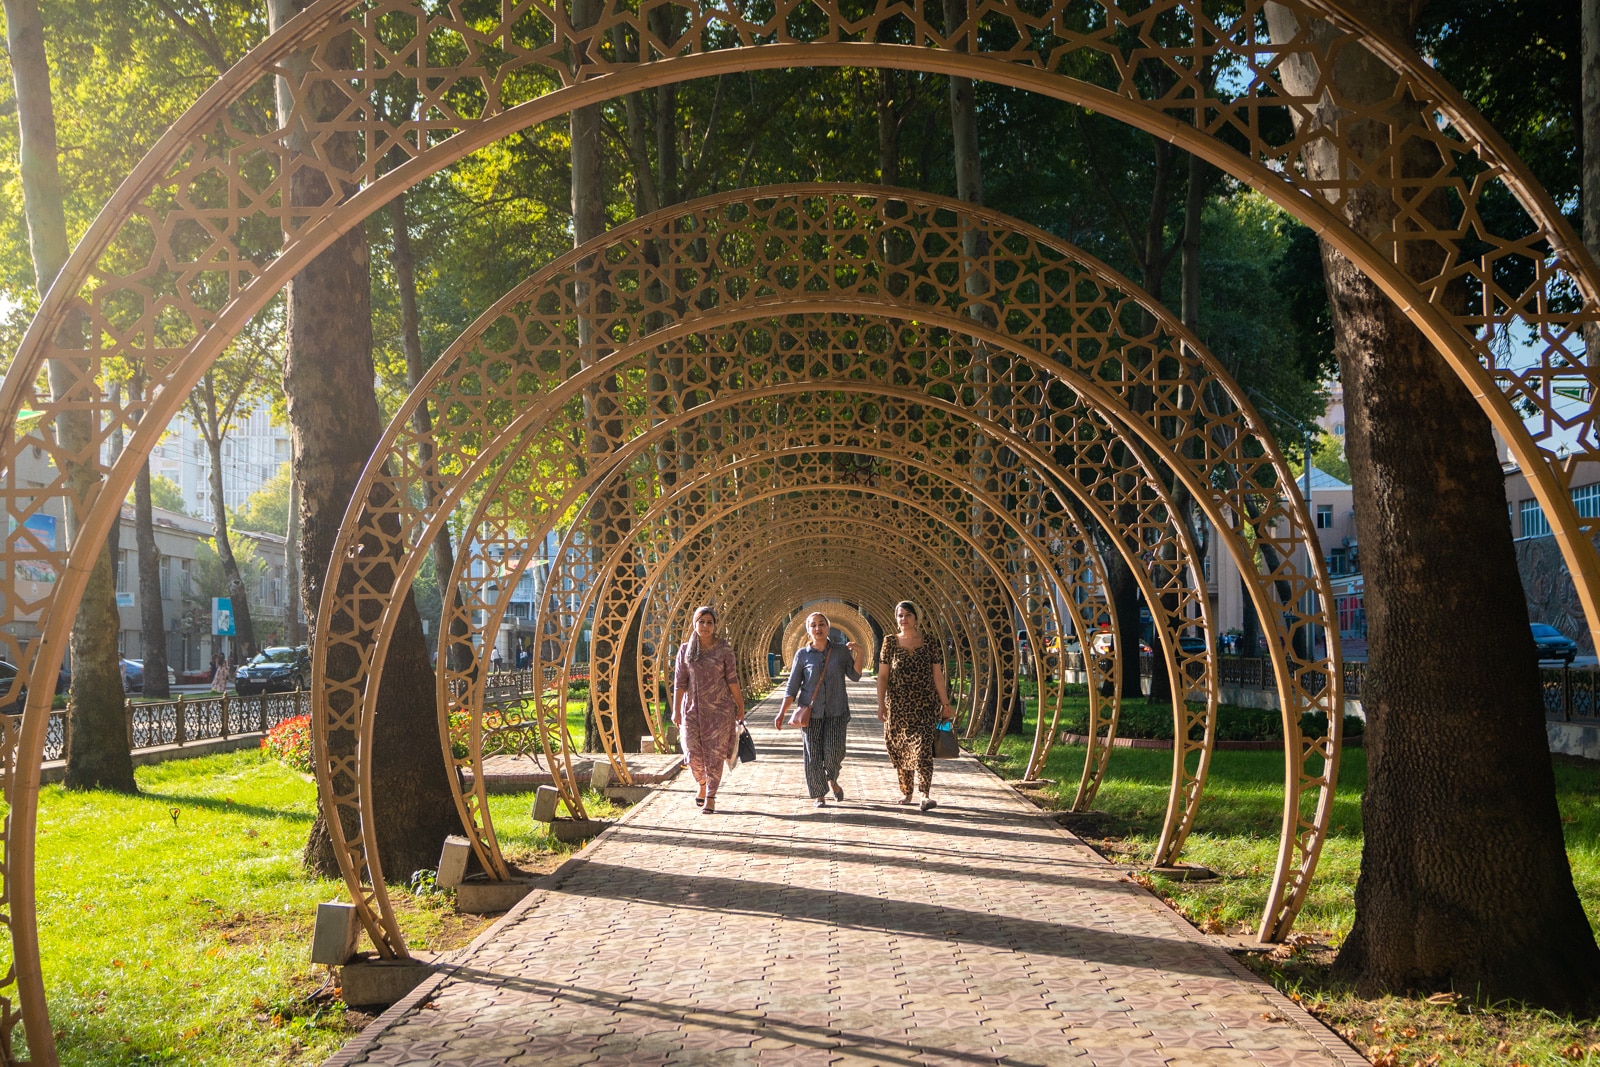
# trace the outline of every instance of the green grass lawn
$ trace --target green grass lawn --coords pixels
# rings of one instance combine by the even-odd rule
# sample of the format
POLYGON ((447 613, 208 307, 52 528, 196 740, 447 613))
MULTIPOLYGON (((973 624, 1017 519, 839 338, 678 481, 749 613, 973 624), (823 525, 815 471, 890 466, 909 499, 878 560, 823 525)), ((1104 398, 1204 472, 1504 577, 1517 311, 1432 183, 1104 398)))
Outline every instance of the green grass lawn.
MULTIPOLYGON (((45 787, 41 799, 38 846, 40 928, 48 998, 64 1063, 73 1065, 186 1064, 313 1064, 331 1054, 351 1033, 342 1005, 325 997, 310 1000, 329 972, 308 962, 315 904, 342 896, 342 883, 308 877, 298 859, 315 811, 314 787, 303 776, 249 750, 138 768, 139 797, 45 787)), ((421 897, 392 890, 409 945, 436 950, 461 946, 488 923, 478 917, 456 915, 447 896, 421 897)), ((495 796, 492 812, 505 851, 512 862, 549 867, 568 849, 531 823, 532 794, 495 796)), ((617 809, 591 794, 592 814, 603 818, 617 809)))
MULTIPOLYGON (((1331 827, 1310 893, 1294 930, 1310 940, 1297 947, 1246 957, 1248 963, 1357 1044, 1376 1064, 1464 1067, 1583 1063, 1600 1067, 1600 1028, 1591 1020, 1562 1019, 1540 1011, 1458 1002, 1440 1004, 1413 997, 1360 998, 1331 978, 1328 963, 1353 922, 1353 894, 1361 852, 1361 796, 1366 783, 1366 753, 1360 748, 1344 749, 1331 827)), ((1282 810, 1284 759, 1276 752, 1217 751, 1196 825, 1181 860, 1217 871, 1218 880, 1186 883, 1141 873, 1136 876, 1199 927, 1213 933, 1251 933, 1259 923, 1276 858, 1282 810)), ((1172 761, 1171 751, 1115 748, 1094 807, 1105 815, 1074 828, 1106 855, 1133 868, 1150 863, 1165 812, 1172 761)), ((1600 930, 1600 764, 1556 756, 1558 800, 1577 889, 1593 928, 1600 930)), ((1085 747, 1057 745, 1040 775, 1056 783, 1034 793, 1045 807, 1067 808, 1075 794, 1086 752, 1085 747)), ((1007 736, 993 768, 1009 778, 1024 771, 1032 741, 1033 717, 1030 706, 1027 735, 1007 736)))

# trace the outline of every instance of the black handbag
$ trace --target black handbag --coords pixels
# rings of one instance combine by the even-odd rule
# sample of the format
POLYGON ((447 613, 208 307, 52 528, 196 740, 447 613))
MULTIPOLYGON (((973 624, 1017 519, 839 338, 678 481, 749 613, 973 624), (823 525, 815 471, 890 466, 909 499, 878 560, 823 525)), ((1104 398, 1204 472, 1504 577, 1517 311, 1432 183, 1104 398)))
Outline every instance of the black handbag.
POLYGON ((953 759, 960 757, 960 746, 954 734, 952 725, 948 723, 942 723, 934 730, 934 758, 943 759, 953 759))
POLYGON ((741 729, 737 750, 738 759, 742 763, 752 762, 757 759, 757 755, 753 740, 747 729, 741 729))

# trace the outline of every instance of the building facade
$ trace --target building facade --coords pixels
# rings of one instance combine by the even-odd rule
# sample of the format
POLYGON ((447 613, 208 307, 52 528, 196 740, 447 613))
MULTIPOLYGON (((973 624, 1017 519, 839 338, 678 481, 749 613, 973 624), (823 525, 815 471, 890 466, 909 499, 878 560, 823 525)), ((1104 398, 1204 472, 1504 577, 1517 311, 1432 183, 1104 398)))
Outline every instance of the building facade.
MULTIPOLYGON (((175 671, 202 671, 219 645, 211 635, 210 597, 222 591, 201 587, 201 540, 214 537, 213 523, 185 514, 153 508, 167 658, 175 671)), ((248 597, 260 644, 280 643, 287 634, 289 601, 285 539, 281 536, 233 531, 235 550, 248 550, 261 564, 260 575, 251 574, 248 597)), ((129 659, 142 659, 145 653, 139 597, 137 533, 133 506, 124 506, 120 520, 116 566, 116 594, 120 617, 119 651, 129 659)), ((46 545, 59 545, 66 532, 59 500, 52 500, 23 524, 46 545)), ((23 484, 43 488, 54 477, 49 457, 36 448, 20 458, 17 471, 23 484)), ((38 595, 57 578, 53 570, 31 566, 21 575, 23 596, 38 595)), ((15 636, 26 642, 39 636, 39 619, 35 613, 10 625, 15 636)))
MULTIPOLYGON (((222 444, 224 502, 228 507, 239 508, 290 460, 290 439, 286 429, 272 424, 268 411, 258 410, 246 418, 239 419, 222 444)), ((210 479, 211 459, 204 438, 190 421, 180 418, 173 421, 151 457, 152 474, 167 477, 179 487, 187 511, 193 515, 207 517, 213 516, 210 479)))
MULTIPOLYGON (((214 524, 158 508, 153 512, 168 663, 178 672, 204 670, 214 652, 223 650, 220 640, 211 636, 211 597, 227 594, 220 588, 204 588, 201 581, 201 540, 214 537, 214 524)), ((286 544, 284 537, 230 530, 230 539, 237 555, 252 556, 260 563, 260 574, 246 574, 248 604, 259 647, 286 643, 288 628, 288 604, 286 544)), ((116 590, 121 624, 119 637, 122 654, 131 659, 143 659, 145 652, 139 596, 139 561, 133 508, 123 508, 116 573, 116 590)), ((228 648, 231 655, 249 650, 228 648)))
MULTIPOLYGON (((1308 503, 1319 553, 1329 572, 1339 623, 1339 636, 1345 658, 1363 659, 1366 652, 1366 628, 1364 608, 1364 588, 1351 485, 1313 466, 1308 503)), ((1223 638, 1224 648, 1248 656, 1265 652, 1261 638, 1253 650, 1239 643, 1245 633, 1261 633, 1262 626, 1253 625, 1255 610, 1237 562, 1209 530, 1202 530, 1207 544, 1204 559, 1206 586, 1218 635, 1223 638)), ((1304 476, 1294 483, 1299 496, 1305 497, 1304 476)), ((1318 650, 1326 649, 1327 634, 1317 633, 1318 650)))
MULTIPOLYGON (((1505 465, 1506 516, 1511 529, 1531 622, 1549 624, 1577 642, 1580 656, 1595 656, 1594 643, 1571 576, 1550 529, 1549 522, 1524 473, 1513 461, 1505 465)), ((1579 517, 1600 519, 1600 463, 1577 462, 1571 480, 1570 492, 1579 517)))

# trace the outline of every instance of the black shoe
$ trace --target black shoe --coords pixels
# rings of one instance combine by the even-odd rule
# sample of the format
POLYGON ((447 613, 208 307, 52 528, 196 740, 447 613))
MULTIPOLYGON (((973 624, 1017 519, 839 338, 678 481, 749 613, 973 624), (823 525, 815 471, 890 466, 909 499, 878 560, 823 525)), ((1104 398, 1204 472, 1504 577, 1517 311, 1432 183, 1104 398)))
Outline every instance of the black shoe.
POLYGON ((930 797, 924 797, 920 805, 920 810, 927 811, 937 806, 937 802, 930 797))

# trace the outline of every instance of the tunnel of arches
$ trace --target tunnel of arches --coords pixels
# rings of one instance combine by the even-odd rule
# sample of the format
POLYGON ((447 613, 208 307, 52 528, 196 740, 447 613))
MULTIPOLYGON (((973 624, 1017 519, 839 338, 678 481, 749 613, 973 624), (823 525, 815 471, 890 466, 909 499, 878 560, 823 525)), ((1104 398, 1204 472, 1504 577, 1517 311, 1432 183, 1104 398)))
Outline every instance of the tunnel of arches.
MULTIPOLYGON (((1175 686, 1177 748, 1162 854, 1175 857, 1198 811, 1217 699, 1214 655, 1183 653, 1175 636, 1210 627, 1183 509, 1202 513, 1239 563, 1260 616, 1285 619, 1269 644, 1290 742, 1281 851, 1261 937, 1285 936, 1315 865, 1337 768, 1338 713, 1324 738, 1300 738, 1299 713, 1339 707, 1337 646, 1317 660, 1302 635, 1329 622, 1297 606, 1328 589, 1317 554, 1300 567, 1309 530, 1277 449, 1243 397, 1193 336, 1127 281, 1045 234, 971 205, 865 186, 729 192, 626 224, 539 272, 500 301, 442 357, 387 431, 344 525, 319 614, 316 695, 320 793, 334 825, 361 827, 337 854, 378 951, 404 955, 371 846, 372 805, 360 770, 390 631, 428 535, 460 507, 479 531, 452 574, 470 629, 506 610, 486 575, 511 575, 569 511, 607 539, 564 536, 554 599, 538 621, 533 709, 519 742, 565 769, 573 743, 545 696, 564 691, 577 633, 592 620, 599 634, 593 701, 607 755, 627 777, 613 694, 634 688, 658 723, 660 686, 694 603, 718 602, 753 671, 804 599, 838 597, 879 617, 906 588, 917 592, 955 651, 970 740, 1016 682, 1019 631, 1034 650, 1094 623, 1108 555, 1134 567, 1175 686), (567 469, 569 411, 587 396, 612 400, 614 416, 585 427, 592 462, 581 476, 567 469), (356 674, 329 673, 328 644, 358 646, 356 674), (450 413, 425 436, 405 420, 423 401, 450 413), (615 654, 632 626, 641 637, 632 663, 615 654), (341 632, 335 620, 378 618, 375 630, 341 632), (970 256, 965 238, 982 232, 992 252, 970 256), (461 457, 448 474, 427 455, 461 457), (815 560, 854 561, 854 576, 815 560)), ((797 65, 910 67, 1011 85, 1098 110, 1177 144, 1255 187, 1314 228, 1404 308, 1487 410, 1539 497, 1595 627, 1600 558, 1566 491, 1572 457, 1600 456, 1591 409, 1562 400, 1596 385, 1579 326, 1594 317, 1597 271, 1555 207, 1492 130, 1424 63, 1333 0, 1288 0, 1300 23, 1324 17, 1340 32, 1271 40, 1257 2, 1219 25, 1194 2, 1174 5, 1165 23, 1119 5, 992 6, 954 26, 937 11, 885 4, 850 13, 820 2, 815 22, 648 0, 579 26, 542 8, 515 7, 493 26, 399 0, 317 0, 223 76, 128 178, 56 279, 5 378, 6 619, 43 618, 39 640, 0 639, 29 693, 23 716, 5 722, 5 895, 14 982, 34 1062, 54 1062, 34 925, 34 827, 49 691, 88 572, 141 462, 202 372, 307 261, 398 192, 516 131, 626 92, 722 72, 797 65), (1319 77, 1297 92, 1285 59, 1325 73, 1343 48, 1366 48, 1432 120, 1389 132, 1472 162, 1436 175, 1456 217, 1441 228, 1402 212, 1388 234, 1356 233, 1340 206, 1369 186, 1408 201, 1413 179, 1363 165, 1350 131, 1312 121, 1327 110, 1366 114, 1319 77), (250 134, 229 121, 230 107, 281 76, 296 138, 250 134), (113 357, 142 366, 152 383, 143 411, 91 387, 113 357), (1483 244, 1419 279, 1400 269, 1409 252, 1472 229, 1483 244), (364 101, 386 78, 407 82, 426 105, 398 118, 364 101), (51 504, 72 512, 71 544, 43 544, 25 522, 51 504), (296 148, 337 129, 364 141, 356 165, 296 148), (1234 64, 1243 90, 1224 100, 1192 76, 1198 62, 1234 64), (44 487, 22 482, 14 458, 29 447, 48 452, 61 474, 44 487), (324 202, 288 203, 280 178, 307 168, 324 176, 324 202), (1156 96, 1127 74, 1126 43, 1171 74, 1156 96), (1297 161, 1312 145, 1344 161, 1349 181, 1314 179, 1297 161), (1491 188, 1519 207, 1498 234, 1477 207, 1491 188), (473 85, 489 103, 468 113, 450 106, 441 87, 473 85), (283 235, 266 253, 241 238, 264 218, 283 235), (1513 331, 1539 337, 1543 351, 1506 356, 1513 331), (47 359, 61 372, 61 400, 38 389, 47 359), (475 44, 445 62, 429 46, 445 37, 475 44), (88 324, 82 349, 57 341, 72 318, 88 324), (24 582, 22 568, 51 568, 59 581, 24 582), (44 430, 70 411, 83 433, 44 430), (100 447, 120 431, 128 446, 113 460, 100 447), (652 20, 669 10, 674 33, 662 38, 652 20), (1259 122, 1269 108, 1294 121, 1259 122)), ((450 749, 449 709, 468 711, 469 761, 481 759, 483 663, 438 672, 441 746, 450 749)), ((463 820, 492 869, 495 857, 487 804, 462 796, 463 820)), ((1111 682, 1094 734, 1115 728, 1118 670, 1090 661, 1084 674, 1111 682)), ((1048 746, 1046 682, 1063 669, 1043 653, 1035 762, 1048 746)), ((1092 747, 1080 801, 1105 772, 1092 747)))

